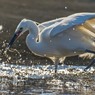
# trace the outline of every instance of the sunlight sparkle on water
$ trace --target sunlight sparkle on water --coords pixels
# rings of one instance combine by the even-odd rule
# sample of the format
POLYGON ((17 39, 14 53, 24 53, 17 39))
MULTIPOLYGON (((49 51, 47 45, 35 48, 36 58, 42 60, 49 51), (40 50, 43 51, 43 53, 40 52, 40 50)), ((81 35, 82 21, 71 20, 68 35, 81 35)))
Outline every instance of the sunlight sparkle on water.
MULTIPOLYGON (((14 87, 18 88, 19 85, 19 89, 21 89, 21 95, 39 95, 68 95, 66 94, 62 94, 65 93, 70 92, 75 93, 79 93, 81 90, 83 94, 81 95, 84 95, 84 94, 86 90, 88 92, 86 94, 91 92, 88 91, 92 91, 92 87, 94 89, 95 87, 93 86, 92 85, 95 79, 94 77, 94 79, 89 76, 92 76, 94 74, 95 70, 94 68, 89 69, 87 72, 85 72, 82 70, 86 67, 84 66, 75 66, 65 67, 61 65, 58 65, 58 73, 55 78, 54 69, 54 65, 31 65, 33 66, 18 65, 8 64, 0 63, 0 76, 7 77, 10 79, 12 78, 11 83, 13 86, 14 87), (24 92, 21 88, 23 88, 25 85, 24 92), (27 84, 23 84, 25 83, 26 80, 27 82, 27 84), (89 88, 85 87, 88 86, 89 86, 89 88), (28 89, 25 89, 26 88, 28 89)), ((2 87, 2 91, 3 89, 5 87, 2 87)), ((79 94, 75 94, 73 95, 77 95, 79 94)), ((71 95, 73 94, 68 94, 71 95)), ((7 84, 8 86, 8 83, 7 84)), ((90 95, 92 94, 89 94, 90 95)))

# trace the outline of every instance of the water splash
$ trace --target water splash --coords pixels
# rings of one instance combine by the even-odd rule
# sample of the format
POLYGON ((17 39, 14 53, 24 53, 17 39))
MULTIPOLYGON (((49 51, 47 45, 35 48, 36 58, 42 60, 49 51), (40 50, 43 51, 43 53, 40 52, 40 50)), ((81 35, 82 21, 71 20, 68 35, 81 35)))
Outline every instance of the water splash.
POLYGON ((4 54, 7 59, 7 63, 8 62, 12 59, 11 58, 7 53, 9 49, 8 47, 6 48, 5 49, 5 50, 3 54, 4 54))
MULTIPOLYGON (((4 54, 7 59, 7 62, 10 62, 12 58, 12 57, 8 55, 8 51, 9 52, 16 54, 18 56, 18 60, 22 59, 21 58, 21 55, 19 51, 17 49, 13 49, 11 48, 10 50, 10 47, 6 47, 4 51, 3 56, 4 54)), ((5 44, 5 46, 6 46, 6 45, 5 44)))

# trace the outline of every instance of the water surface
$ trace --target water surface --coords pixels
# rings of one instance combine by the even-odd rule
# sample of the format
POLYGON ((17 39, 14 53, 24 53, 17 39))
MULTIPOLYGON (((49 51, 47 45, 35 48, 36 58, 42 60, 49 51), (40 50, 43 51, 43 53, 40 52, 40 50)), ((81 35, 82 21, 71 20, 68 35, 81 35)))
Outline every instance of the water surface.
POLYGON ((87 72, 85 72, 82 70, 86 67, 84 66, 68 66, 70 67, 65 66, 65 67, 61 65, 58 66, 58 73, 56 76, 54 73, 54 65, 38 65, 28 66, 7 64, 1 63, 0 66, 0 95, 95 95, 95 70, 92 66, 87 72))

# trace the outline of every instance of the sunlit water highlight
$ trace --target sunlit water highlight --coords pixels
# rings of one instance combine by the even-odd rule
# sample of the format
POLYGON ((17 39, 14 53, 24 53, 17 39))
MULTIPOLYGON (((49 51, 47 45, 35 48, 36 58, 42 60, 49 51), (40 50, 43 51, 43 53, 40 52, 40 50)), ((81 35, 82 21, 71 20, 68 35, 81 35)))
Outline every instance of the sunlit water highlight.
POLYGON ((0 93, 3 95, 94 95, 95 91, 95 70, 92 66, 87 72, 85 72, 82 70, 86 67, 84 66, 68 66, 70 67, 65 66, 65 67, 61 65, 58 66, 58 73, 55 77, 54 70, 54 65, 38 65, 26 66, 7 64, 1 63, 0 66, 0 84, 0 93))

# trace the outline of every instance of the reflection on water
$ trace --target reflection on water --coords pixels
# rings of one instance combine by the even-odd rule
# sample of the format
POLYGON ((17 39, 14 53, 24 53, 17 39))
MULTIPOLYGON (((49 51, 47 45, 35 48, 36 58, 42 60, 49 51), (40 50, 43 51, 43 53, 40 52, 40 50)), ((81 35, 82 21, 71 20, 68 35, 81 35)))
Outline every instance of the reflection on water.
POLYGON ((86 72, 83 71, 84 66, 78 66, 80 67, 73 66, 69 67, 69 70, 67 67, 61 66, 59 64, 58 73, 57 75, 54 75, 54 68, 53 64, 52 66, 46 65, 48 66, 42 65, 36 65, 30 66, 32 67, 27 66, 11 65, 2 63, 1 65, 0 63, 0 95, 95 95, 95 70, 92 68, 86 72))

